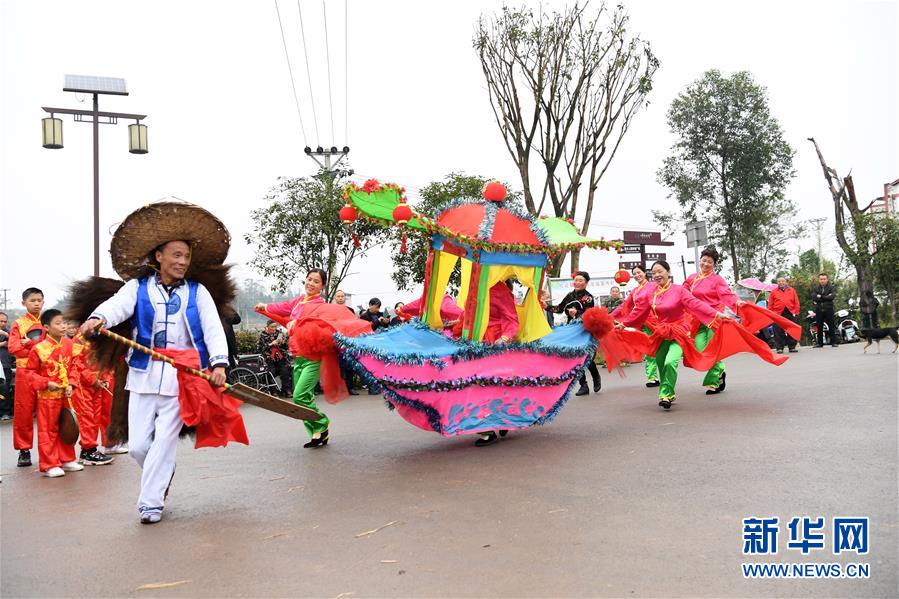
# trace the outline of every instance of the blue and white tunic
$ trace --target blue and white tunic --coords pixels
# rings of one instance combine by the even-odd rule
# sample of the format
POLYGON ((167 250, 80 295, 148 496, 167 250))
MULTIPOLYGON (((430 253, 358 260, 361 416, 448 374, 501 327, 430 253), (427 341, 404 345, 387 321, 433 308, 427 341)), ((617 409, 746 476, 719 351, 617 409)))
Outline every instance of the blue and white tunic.
MULTIPOLYGON (((113 327, 131 318, 134 341, 155 348, 184 349, 197 349, 200 354, 202 368, 228 364, 226 337, 214 302, 206 287, 194 281, 182 281, 168 293, 157 275, 145 278, 129 280, 115 295, 96 308, 90 318, 104 318, 107 327, 113 327)), ((128 356, 129 370, 126 389, 136 393, 170 396, 178 396, 177 374, 171 366, 151 359, 145 354, 132 349, 128 356)))

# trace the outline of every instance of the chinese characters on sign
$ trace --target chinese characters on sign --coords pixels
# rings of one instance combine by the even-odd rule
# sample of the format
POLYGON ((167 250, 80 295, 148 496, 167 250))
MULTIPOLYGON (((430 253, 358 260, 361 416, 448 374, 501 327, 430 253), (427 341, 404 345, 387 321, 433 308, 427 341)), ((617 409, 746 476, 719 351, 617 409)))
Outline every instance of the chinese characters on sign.
MULTIPOLYGON (((742 551, 744 555, 772 555, 778 553, 778 536, 780 532, 780 521, 778 517, 751 517, 743 519, 743 546, 742 551)), ((838 517, 833 519, 831 540, 832 554, 837 555, 843 553, 867 554, 869 550, 868 539, 868 517, 838 517)), ((826 525, 825 518, 795 517, 789 521, 785 530, 790 535, 786 545, 787 549, 800 551, 803 555, 807 555, 813 550, 825 550, 825 535, 826 525)))

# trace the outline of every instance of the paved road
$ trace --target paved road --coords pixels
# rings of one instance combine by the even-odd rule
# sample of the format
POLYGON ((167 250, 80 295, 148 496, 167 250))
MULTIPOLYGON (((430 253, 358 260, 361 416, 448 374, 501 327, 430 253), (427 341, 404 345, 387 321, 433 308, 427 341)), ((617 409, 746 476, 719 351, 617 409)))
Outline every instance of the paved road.
POLYGON ((295 422, 252 408, 244 410, 252 445, 195 451, 187 444, 180 446, 179 469, 162 524, 139 526, 134 505, 139 477, 136 465, 125 455, 113 464, 54 480, 42 478, 33 469, 16 469, 9 424, 2 425, 2 554, 0 592, 3 596, 323 596, 437 596, 898 596, 897 584, 897 355, 862 355, 859 345, 803 351, 778 369, 746 356, 729 361, 729 388, 722 396, 704 396, 697 373, 682 370, 679 404, 669 413, 661 411, 633 365, 624 379, 606 374, 602 394, 572 399, 553 424, 514 434, 492 447, 474 448, 470 438, 447 439, 413 428, 385 408, 379 397, 358 397, 330 409, 333 445, 314 451, 301 449, 303 434, 295 422), (872 573, 868 580, 744 580, 741 573, 742 519, 751 516, 824 516, 870 516, 870 554, 861 558, 832 555, 829 547, 806 558, 793 549, 756 562, 868 562, 872 573), (138 590, 143 584, 183 582, 164 589, 138 590))

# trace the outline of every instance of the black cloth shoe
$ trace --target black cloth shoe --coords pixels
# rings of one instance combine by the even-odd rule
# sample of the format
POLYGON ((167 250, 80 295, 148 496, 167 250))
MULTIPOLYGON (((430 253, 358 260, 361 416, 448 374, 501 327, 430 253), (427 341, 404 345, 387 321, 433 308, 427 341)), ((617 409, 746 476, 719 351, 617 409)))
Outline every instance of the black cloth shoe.
POLYGON ((493 431, 488 431, 490 432, 482 434, 480 438, 474 442, 477 447, 487 446, 494 443, 498 441, 497 433, 493 431))
POLYGON ((601 377, 598 376, 593 378, 593 383, 594 393, 599 393, 602 387, 602 384, 601 377))
POLYGON ((307 443, 302 446, 305 448, 316 448, 322 446, 326 446, 328 442, 329 438, 329 434, 328 430, 324 430, 318 438, 313 438, 307 443))
POLYGON ((17 467, 28 467, 32 466, 32 462, 30 452, 30 450, 26 450, 22 449, 24 450, 20 450, 17 462, 17 467))
POLYGON ((582 396, 589 395, 590 392, 588 386, 584 383, 585 384, 581 384, 580 388, 578 390, 575 395, 578 396, 582 396))
POLYGON ((655 387, 659 387, 660 385, 660 381, 658 380, 652 380, 646 382, 645 386, 649 388, 655 387))
POLYGON ((824 346, 820 344, 817 344, 812 347, 816 348, 823 348, 824 346))
POLYGON ((783 352, 783 348, 779 348, 775 350, 777 354, 782 354, 783 352))
POLYGON ((359 395, 359 393, 354 389, 350 388, 349 390, 348 388, 348 394, 351 395, 359 395))
POLYGON ((789 349, 789 353, 798 353, 799 350, 798 349, 794 347, 789 349))

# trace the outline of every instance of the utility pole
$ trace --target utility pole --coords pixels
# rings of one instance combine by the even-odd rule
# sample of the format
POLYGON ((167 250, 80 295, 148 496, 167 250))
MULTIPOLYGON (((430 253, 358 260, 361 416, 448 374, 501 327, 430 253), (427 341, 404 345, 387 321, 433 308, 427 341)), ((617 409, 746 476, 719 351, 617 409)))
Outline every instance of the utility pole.
POLYGON ((818 218, 814 219, 809 219, 811 223, 815 224, 817 231, 817 244, 818 266, 818 273, 823 272, 822 240, 821 234, 823 225, 827 220, 826 218, 818 218))
POLYGON ((2 290, 2 308, 4 311, 8 309, 7 301, 7 292, 11 290, 8 288, 2 288, 4 289, 0 289, 1 292, 2 290))

